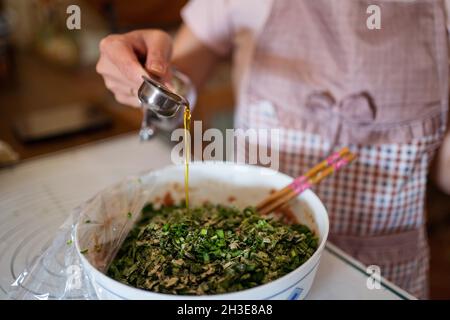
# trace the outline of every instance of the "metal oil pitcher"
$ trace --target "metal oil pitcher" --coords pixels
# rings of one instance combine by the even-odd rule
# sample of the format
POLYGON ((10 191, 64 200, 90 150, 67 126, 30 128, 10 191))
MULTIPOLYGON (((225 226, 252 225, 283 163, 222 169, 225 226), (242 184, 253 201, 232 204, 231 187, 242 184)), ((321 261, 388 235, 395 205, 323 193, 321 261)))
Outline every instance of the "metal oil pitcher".
POLYGON ((179 111, 184 109, 188 104, 192 111, 196 102, 197 94, 194 86, 188 76, 175 69, 172 69, 172 78, 171 82, 172 90, 154 78, 143 76, 143 82, 138 91, 138 95, 143 111, 143 118, 139 135, 141 140, 145 141, 154 136, 156 128, 168 131, 175 129, 182 121, 183 113, 179 111))

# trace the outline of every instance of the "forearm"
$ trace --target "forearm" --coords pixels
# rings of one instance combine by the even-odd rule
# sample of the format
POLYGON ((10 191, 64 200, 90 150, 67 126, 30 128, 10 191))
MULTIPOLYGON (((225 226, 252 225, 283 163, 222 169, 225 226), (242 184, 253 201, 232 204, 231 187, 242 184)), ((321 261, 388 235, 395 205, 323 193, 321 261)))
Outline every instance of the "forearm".
POLYGON ((200 41, 186 25, 183 25, 178 32, 174 40, 173 46, 172 63, 175 67, 190 77, 197 88, 200 88, 205 82, 217 63, 221 58, 200 41))

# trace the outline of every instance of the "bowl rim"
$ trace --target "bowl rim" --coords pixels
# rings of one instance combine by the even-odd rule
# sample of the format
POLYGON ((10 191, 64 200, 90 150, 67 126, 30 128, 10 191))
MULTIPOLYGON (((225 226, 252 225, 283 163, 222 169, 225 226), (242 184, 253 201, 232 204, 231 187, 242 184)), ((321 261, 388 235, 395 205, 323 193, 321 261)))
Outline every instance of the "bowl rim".
MULTIPOLYGON (((308 189, 301 194, 297 196, 297 200, 301 198, 309 204, 314 203, 320 210, 314 210, 313 217, 316 223, 315 211, 323 211, 325 222, 324 230, 320 244, 312 256, 301 265, 295 269, 281 277, 267 283, 246 289, 227 293, 196 295, 183 295, 160 293, 137 288, 123 283, 108 276, 95 268, 81 252, 78 241, 78 222, 76 222, 74 236, 77 253, 85 268, 89 268, 86 271, 91 281, 99 282, 95 279, 100 279, 102 283, 102 288, 119 297, 125 299, 129 299, 116 293, 109 288, 105 288, 103 284, 110 282, 121 290, 133 291, 133 295, 143 295, 147 298, 176 299, 182 299, 199 300, 211 298, 214 299, 226 299, 231 300, 243 294, 251 294, 260 291, 269 289, 280 284, 299 273, 306 271, 304 276, 300 281, 316 268, 320 260, 320 256, 326 243, 329 232, 329 220, 327 208, 312 190, 308 189), (306 267, 316 260, 318 261, 307 271, 306 267), (94 279, 92 279, 89 273, 94 273, 94 279)), ((293 180, 293 178, 284 173, 267 168, 255 165, 243 164, 238 164, 231 162, 222 162, 220 163, 214 162, 214 165, 229 166, 247 168, 264 171, 293 180)), ((158 173, 165 170, 170 170, 177 169, 185 166, 172 164, 155 170, 150 170, 139 175, 141 177, 150 174, 158 173)), ((205 161, 199 162, 193 161, 189 167, 212 165, 213 161, 205 161)), ((272 294, 267 298, 278 295, 291 287, 288 287, 275 294, 272 294)), ((95 195, 94 197, 109 188, 108 187, 95 195)), ((127 178, 122 181, 129 179, 127 178)))

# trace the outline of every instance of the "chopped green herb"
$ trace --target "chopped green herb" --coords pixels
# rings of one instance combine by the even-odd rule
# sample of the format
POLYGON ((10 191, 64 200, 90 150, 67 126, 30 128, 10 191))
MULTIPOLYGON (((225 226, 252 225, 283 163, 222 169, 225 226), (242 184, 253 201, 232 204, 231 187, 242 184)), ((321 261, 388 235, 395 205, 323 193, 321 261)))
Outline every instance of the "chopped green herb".
POLYGON ((87 247, 86 249, 81 250, 80 253, 82 254, 86 254, 88 251, 87 247))
POLYGON ((87 224, 91 223, 91 220, 87 219, 88 220, 85 220, 86 225, 87 224))
POLYGON ((217 234, 219 238, 224 238, 224 233, 222 229, 218 229, 217 231, 216 229, 216 234, 217 234))
POLYGON ((304 263, 317 249, 318 239, 307 226, 296 224, 286 224, 274 218, 263 217, 250 207, 241 211, 234 207, 206 204, 200 207, 191 207, 188 212, 183 205, 163 206, 157 210, 150 204, 143 209, 141 221, 130 232, 108 270, 108 275, 121 282, 142 289, 163 293, 193 295, 233 292, 257 286, 274 280, 292 271, 304 263))
POLYGON ((132 218, 132 214, 133 213, 129 212, 128 211, 127 216, 130 220, 132 218))
POLYGON ((206 252, 204 252, 203 255, 203 262, 205 263, 209 263, 210 259, 209 254, 206 252))
POLYGON ((68 239, 70 240, 67 240, 66 244, 69 245, 71 245, 73 243, 72 239, 68 239))

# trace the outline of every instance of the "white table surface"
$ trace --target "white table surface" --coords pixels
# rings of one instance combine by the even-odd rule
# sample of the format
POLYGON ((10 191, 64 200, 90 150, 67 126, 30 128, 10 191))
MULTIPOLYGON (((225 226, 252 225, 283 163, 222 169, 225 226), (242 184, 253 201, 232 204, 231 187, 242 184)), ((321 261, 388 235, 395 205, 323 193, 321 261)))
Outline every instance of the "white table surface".
MULTIPOLYGON (((170 164, 170 153, 171 147, 164 139, 157 138, 145 143, 139 143, 137 132, 117 137, 25 161, 16 166, 0 170, 0 298, 6 298, 11 283, 53 238, 56 231, 70 213, 72 209, 102 189, 130 175, 164 166, 170 164)), ((322 256, 319 268, 312 288, 307 298, 312 299, 415 299, 411 295, 394 285, 383 279, 381 289, 369 290, 366 285, 368 277, 364 266, 329 243, 322 256)))

